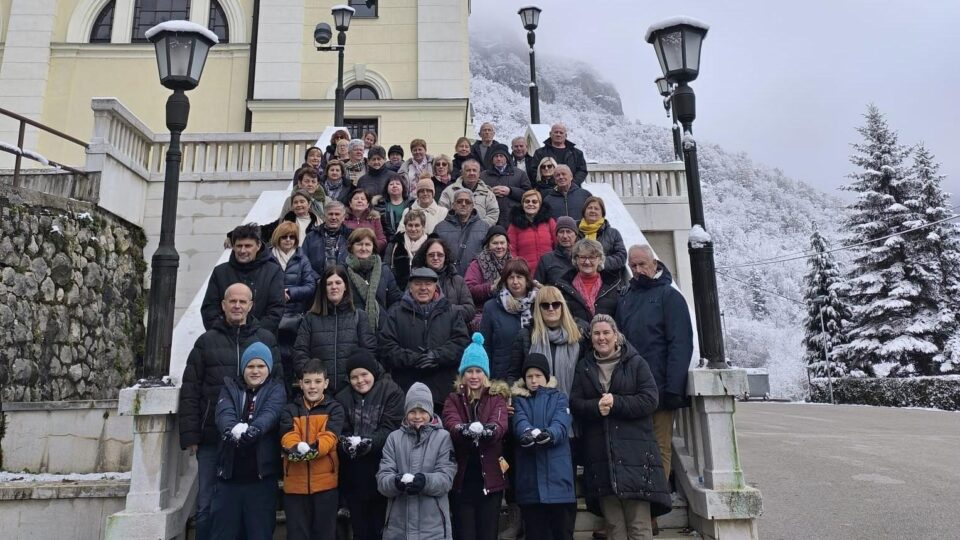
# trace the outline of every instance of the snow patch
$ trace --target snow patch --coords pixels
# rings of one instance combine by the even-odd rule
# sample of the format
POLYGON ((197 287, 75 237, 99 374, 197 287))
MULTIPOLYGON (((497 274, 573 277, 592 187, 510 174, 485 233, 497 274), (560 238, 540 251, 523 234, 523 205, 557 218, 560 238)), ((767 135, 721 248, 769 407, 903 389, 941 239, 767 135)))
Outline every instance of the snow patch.
POLYGON ((709 30, 709 25, 706 23, 694 18, 685 16, 678 16, 665 19, 651 25, 648 28, 645 35, 645 41, 650 42, 653 33, 668 28, 684 24, 703 29, 705 32, 709 30))
POLYGON ((689 235, 689 242, 692 248, 697 249, 705 247, 708 244, 712 243, 712 238, 708 232, 699 225, 694 225, 691 229, 689 235))
POLYGON ((34 160, 46 166, 49 165, 49 160, 42 155, 36 152, 27 149, 23 149, 22 154, 23 156, 34 160))
POLYGON ((19 482, 28 483, 51 482, 85 482, 109 480, 130 480, 131 476, 130 472, 79 473, 59 474, 40 473, 42 474, 23 473, 0 471, 0 482, 19 482))
POLYGON ((53 224, 50 230, 51 235, 52 234, 57 234, 62 236, 62 232, 60 228, 57 224, 53 224))
POLYGON ((182 33, 199 33, 209 40, 214 44, 220 43, 215 33, 203 26, 186 20, 172 20, 157 24, 145 32, 145 36, 148 40, 158 33, 164 31, 182 33))
POLYGON ((21 155, 23 151, 19 147, 0 141, 0 149, 13 153, 17 155, 21 155))
POLYGON ((690 132, 685 132, 682 138, 682 144, 684 150, 692 150, 696 149, 697 144, 695 139, 690 132))

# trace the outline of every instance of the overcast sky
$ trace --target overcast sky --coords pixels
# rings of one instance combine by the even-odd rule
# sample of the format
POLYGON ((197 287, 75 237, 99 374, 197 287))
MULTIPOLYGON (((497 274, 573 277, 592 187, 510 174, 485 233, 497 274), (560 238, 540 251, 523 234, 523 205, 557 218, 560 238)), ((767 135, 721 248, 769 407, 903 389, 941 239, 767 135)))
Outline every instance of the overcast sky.
MULTIPOLYGON (((876 103, 905 144, 924 141, 942 164, 947 189, 953 193, 955 203, 960 203, 960 10, 959 0, 806 0, 799 2, 685 0, 681 2, 642 2, 634 0, 538 0, 543 11, 537 33, 537 50, 577 58, 592 64, 619 88, 626 114, 645 123, 669 124, 652 81, 661 73, 652 47, 643 40, 648 25, 668 17, 686 14, 711 25, 703 46, 700 76, 692 85, 697 95, 697 119, 693 125, 696 137, 718 143, 730 151, 745 151, 758 162, 778 167, 790 176, 836 194, 854 167, 849 163, 850 143, 860 139, 854 128, 861 126, 867 103, 876 103)), ((517 8, 530 4, 530 0, 472 0, 471 31, 490 25, 515 29, 518 41, 525 39, 517 8)))

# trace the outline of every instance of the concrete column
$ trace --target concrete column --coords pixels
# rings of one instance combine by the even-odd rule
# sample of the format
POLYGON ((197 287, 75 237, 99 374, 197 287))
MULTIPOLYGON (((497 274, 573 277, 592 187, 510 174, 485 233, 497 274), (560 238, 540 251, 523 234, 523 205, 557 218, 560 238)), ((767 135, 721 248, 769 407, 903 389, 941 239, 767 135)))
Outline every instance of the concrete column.
POLYGON ((734 420, 735 404, 735 396, 743 395, 747 389, 746 370, 738 369, 718 370, 692 369, 688 381, 688 387, 696 402, 696 409, 700 420, 699 431, 703 444, 703 483, 706 488, 716 490, 732 490, 744 488, 743 472, 740 465, 734 420))
POLYGON ((469 66, 467 28, 468 3, 461 0, 417 0, 417 96, 421 99, 454 99, 469 97, 469 66))
POLYGON ((256 65, 256 79, 254 85, 254 99, 301 99, 302 59, 304 32, 304 8, 305 0, 262 0, 261 4, 256 65))

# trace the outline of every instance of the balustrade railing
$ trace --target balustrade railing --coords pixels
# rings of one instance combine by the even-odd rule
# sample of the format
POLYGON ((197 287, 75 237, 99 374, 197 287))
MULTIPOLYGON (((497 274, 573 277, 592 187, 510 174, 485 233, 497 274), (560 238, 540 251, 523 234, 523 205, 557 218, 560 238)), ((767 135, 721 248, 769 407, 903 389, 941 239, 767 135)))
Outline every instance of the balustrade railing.
POLYGON ((666 163, 662 164, 588 164, 588 182, 603 183, 612 185, 616 193, 627 202, 634 202, 630 199, 673 198, 686 198, 687 194, 684 168, 682 163, 666 163))

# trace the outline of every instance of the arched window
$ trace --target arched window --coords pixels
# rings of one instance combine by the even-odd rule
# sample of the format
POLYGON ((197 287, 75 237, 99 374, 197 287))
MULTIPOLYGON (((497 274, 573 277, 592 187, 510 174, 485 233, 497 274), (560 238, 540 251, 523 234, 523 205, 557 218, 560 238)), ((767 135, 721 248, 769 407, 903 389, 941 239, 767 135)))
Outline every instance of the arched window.
POLYGON ((345 96, 345 100, 378 100, 379 97, 375 89, 367 85, 354 85, 347 90, 345 96))
POLYGON ((229 43, 229 25, 224 11, 218 0, 211 0, 208 27, 212 31, 217 35, 220 43, 229 43))
POLYGON ((132 27, 132 42, 137 43, 147 42, 145 35, 146 31, 157 24, 171 20, 189 20, 190 0, 135 0, 134 15, 132 27))
POLYGON ((114 19, 115 5, 115 0, 112 0, 105 5, 97 16, 91 30, 89 43, 110 43, 114 19))

